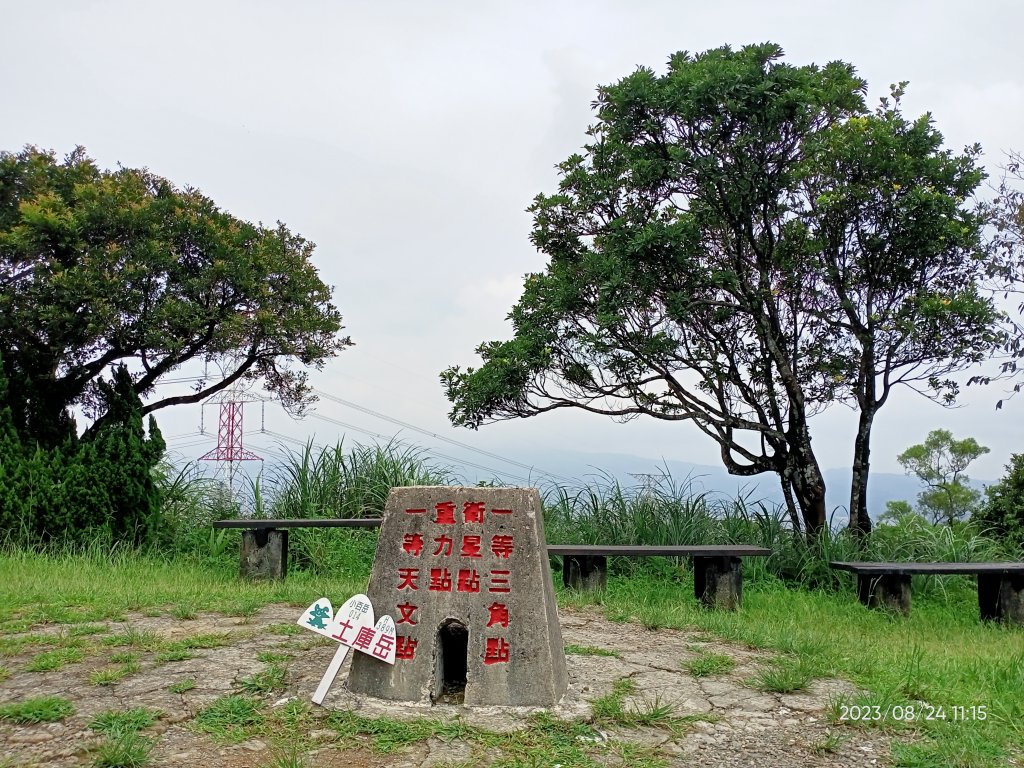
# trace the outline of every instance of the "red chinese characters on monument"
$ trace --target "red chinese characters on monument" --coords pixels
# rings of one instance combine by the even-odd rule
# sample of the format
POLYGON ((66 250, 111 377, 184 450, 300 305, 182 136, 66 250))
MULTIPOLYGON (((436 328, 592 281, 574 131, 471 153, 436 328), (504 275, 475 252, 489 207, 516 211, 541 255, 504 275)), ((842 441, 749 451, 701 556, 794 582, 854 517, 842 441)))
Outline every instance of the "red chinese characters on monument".
MULTIPOLYGON (((502 524, 502 518, 513 514, 513 509, 487 508, 484 502, 472 501, 463 502, 461 511, 453 500, 442 500, 430 507, 405 509, 406 514, 419 518, 418 530, 404 533, 401 542, 401 555, 410 559, 397 568, 395 586, 402 595, 395 604, 398 625, 405 625, 407 634, 398 634, 394 642, 395 658, 400 661, 414 660, 421 637, 417 636, 419 601, 412 593, 422 588, 429 592, 494 595, 499 599, 488 606, 486 628, 491 636, 484 637, 479 652, 485 665, 509 663, 512 650, 507 637, 501 632, 509 628, 510 616, 505 595, 512 593, 512 568, 506 564, 515 552, 514 535, 488 531, 489 525, 502 524), (423 559, 438 560, 437 567, 416 567, 423 559), (462 526, 470 526, 468 531, 461 530, 462 526)), ((364 643, 370 639, 356 638, 364 643)), ((375 647, 370 653, 379 654, 375 647)))

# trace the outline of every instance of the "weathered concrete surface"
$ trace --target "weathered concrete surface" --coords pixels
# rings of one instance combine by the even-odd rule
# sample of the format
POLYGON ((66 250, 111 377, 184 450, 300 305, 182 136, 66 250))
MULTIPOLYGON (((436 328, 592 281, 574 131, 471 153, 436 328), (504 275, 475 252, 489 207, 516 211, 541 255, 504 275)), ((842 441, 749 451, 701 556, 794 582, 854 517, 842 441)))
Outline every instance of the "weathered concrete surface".
POLYGON ((283 579, 287 573, 288 530, 279 530, 257 529, 257 530, 242 530, 241 553, 241 575, 246 578, 259 579, 283 579))
POLYGON ((581 590, 606 589, 607 581, 607 557, 602 555, 570 555, 563 558, 563 583, 567 588, 581 590))
POLYGON ((904 574, 863 574, 858 574, 858 594, 860 602, 872 608, 876 608, 904 615, 909 615, 911 608, 911 576, 904 574))
POLYGON ((987 620, 997 620, 1011 625, 1024 626, 1024 576, 1012 574, 978 574, 978 593, 981 618, 987 620))
POLYGON ((393 667, 359 654, 353 661, 347 687, 354 693, 399 701, 431 702, 440 700, 450 685, 452 670, 464 675, 464 703, 468 706, 552 706, 560 700, 568 685, 565 658, 547 556, 540 497, 535 489, 422 486, 393 489, 386 505, 368 592, 376 615, 391 614, 396 620, 398 654, 393 667))
POLYGON ((695 594, 706 607, 724 610, 738 610, 742 604, 742 563, 739 557, 726 556, 720 557, 694 557, 695 594))
MULTIPOLYGON (((781 695, 754 690, 747 681, 771 661, 771 653, 717 640, 694 630, 651 630, 636 624, 609 621, 595 610, 569 610, 561 618, 565 642, 614 652, 616 656, 568 655, 569 688, 551 714, 566 721, 593 723, 580 742, 594 745, 589 752, 596 765, 620 767, 626 746, 655 746, 662 765, 683 768, 735 768, 739 766, 772 766, 776 768, 882 768, 890 764, 889 741, 920 738, 912 732, 830 725, 826 718, 829 702, 837 696, 857 696, 857 688, 841 680, 816 680, 800 694, 781 695), (610 727, 592 722, 592 702, 610 693, 618 679, 634 680, 637 689, 623 704, 628 712, 668 704, 676 715, 707 716, 683 729, 610 727), (737 664, 730 673, 694 679, 682 664, 704 653, 728 654, 737 664)), ((284 688, 260 697, 262 706, 272 710, 308 700, 338 644, 310 633, 276 634, 276 628, 290 629, 303 606, 273 605, 244 620, 205 613, 187 621, 172 617, 169 609, 161 616, 126 615, 125 622, 105 623, 106 632, 84 641, 85 660, 51 672, 31 672, 24 669, 43 645, 3 658, 9 677, 0 681, 0 705, 34 696, 61 695, 74 702, 75 714, 61 722, 24 725, 0 720, 0 765, 80 768, 95 764, 94 750, 104 739, 88 725, 101 712, 147 706, 164 714, 141 734, 156 741, 149 765, 155 768, 248 768, 286 763, 285 734, 260 735, 232 744, 200 731, 190 722, 199 710, 225 695, 243 693, 240 682, 266 668, 259 655, 268 652, 287 657, 284 688), (112 665, 109 657, 125 648, 103 644, 101 638, 130 629, 166 640, 227 633, 224 647, 197 649, 195 659, 161 663, 157 651, 138 650, 140 670, 112 686, 91 684, 89 674, 112 665), (180 694, 168 690, 168 685, 192 679, 196 686, 180 694)), ((425 717, 505 733, 530 727, 533 708, 475 707, 396 702, 356 695, 336 685, 322 707, 309 709, 298 757, 321 768, 420 768, 424 766, 509 764, 510 759, 488 741, 460 737, 423 740, 386 755, 374 750, 373 735, 341 733, 331 726, 331 716, 348 709, 363 716, 407 720, 425 717)), ((68 626, 41 624, 26 630, 26 635, 64 634, 68 626)))

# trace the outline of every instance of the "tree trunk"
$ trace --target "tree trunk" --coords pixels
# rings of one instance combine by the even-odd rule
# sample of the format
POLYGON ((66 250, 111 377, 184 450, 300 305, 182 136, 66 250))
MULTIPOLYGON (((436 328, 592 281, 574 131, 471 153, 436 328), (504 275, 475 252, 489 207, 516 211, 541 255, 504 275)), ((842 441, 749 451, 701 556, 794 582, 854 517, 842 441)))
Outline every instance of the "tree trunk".
POLYGON ((789 459, 791 463, 788 472, 794 494, 799 505, 803 520, 805 533, 809 540, 816 540, 827 524, 827 511, 825 499, 826 484, 811 445, 810 435, 805 419, 796 419, 791 415, 791 428, 787 436, 790 446, 789 459))
POLYGON ((792 527, 795 534, 801 533, 801 523, 793 493, 792 483, 787 474, 783 474, 780 478, 787 509, 792 527))
POLYGON ((871 531, 872 525, 867 506, 867 493, 870 464, 870 435, 874 416, 877 408, 874 402, 873 393, 871 398, 861 407, 857 432, 855 442, 849 510, 849 529, 858 539, 862 539, 871 531))

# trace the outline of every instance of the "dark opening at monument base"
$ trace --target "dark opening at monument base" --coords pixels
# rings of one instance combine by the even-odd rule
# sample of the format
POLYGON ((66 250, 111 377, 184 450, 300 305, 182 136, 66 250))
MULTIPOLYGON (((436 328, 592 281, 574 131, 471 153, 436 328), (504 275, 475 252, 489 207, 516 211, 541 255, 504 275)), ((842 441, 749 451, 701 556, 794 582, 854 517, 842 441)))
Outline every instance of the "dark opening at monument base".
POLYGON ((467 679, 467 669, 469 633, 467 627, 458 620, 450 619, 442 623, 438 630, 436 645, 435 674, 431 697, 433 703, 463 704, 467 679))

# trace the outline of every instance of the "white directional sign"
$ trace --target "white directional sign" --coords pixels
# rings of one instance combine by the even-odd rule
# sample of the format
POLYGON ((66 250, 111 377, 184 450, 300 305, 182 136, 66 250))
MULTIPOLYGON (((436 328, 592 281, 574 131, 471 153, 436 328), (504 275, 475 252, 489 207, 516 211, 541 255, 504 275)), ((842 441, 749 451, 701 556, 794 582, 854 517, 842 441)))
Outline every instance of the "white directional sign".
POLYGON ((395 664, 395 622, 389 615, 382 616, 374 626, 374 612, 369 600, 365 595, 359 594, 350 598, 335 613, 329 599, 321 598, 307 608, 296 623, 311 631, 339 642, 340 646, 337 650, 312 697, 314 703, 321 704, 329 690, 351 648, 389 664, 395 664))

